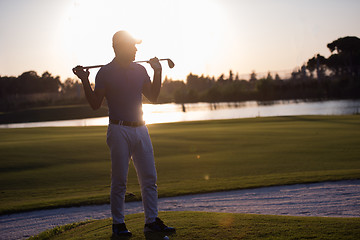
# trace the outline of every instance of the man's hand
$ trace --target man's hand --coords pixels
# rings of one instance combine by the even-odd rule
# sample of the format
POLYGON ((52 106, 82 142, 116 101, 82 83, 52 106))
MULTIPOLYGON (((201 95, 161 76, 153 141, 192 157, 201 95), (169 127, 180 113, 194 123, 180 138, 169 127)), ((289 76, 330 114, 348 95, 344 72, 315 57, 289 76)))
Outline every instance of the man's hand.
POLYGON ((161 82, 162 68, 158 58, 154 57, 156 58, 153 58, 148 61, 153 69, 154 71, 153 83, 147 81, 144 83, 143 88, 143 93, 145 97, 153 103, 155 103, 156 102, 159 95, 161 86, 161 82))
POLYGON ((85 71, 83 67, 79 65, 72 69, 72 70, 75 75, 81 79, 83 85, 84 91, 86 98, 93 110, 99 109, 105 96, 105 89, 96 89, 93 91, 88 78, 89 76, 89 70, 85 71))
POLYGON ((83 81, 88 79, 90 73, 88 69, 86 70, 88 71, 84 71, 83 67, 78 65, 77 67, 76 65, 76 67, 72 69, 73 73, 80 79, 83 81))
POLYGON ((149 61, 149 62, 151 66, 155 72, 163 70, 162 69, 162 67, 160 63, 158 58, 156 57, 152 58, 149 61))

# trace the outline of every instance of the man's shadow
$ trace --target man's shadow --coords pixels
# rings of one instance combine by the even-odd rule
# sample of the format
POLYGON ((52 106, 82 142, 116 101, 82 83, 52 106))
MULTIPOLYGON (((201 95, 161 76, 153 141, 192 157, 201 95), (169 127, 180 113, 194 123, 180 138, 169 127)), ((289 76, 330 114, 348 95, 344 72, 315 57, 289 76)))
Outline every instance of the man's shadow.
MULTIPOLYGON (((144 235, 146 240, 170 240, 170 238, 166 235, 168 234, 163 233, 149 232, 145 232, 144 235)), ((123 237, 113 236, 109 239, 114 240, 131 240, 132 237, 123 237)))
MULTIPOLYGON (((146 240, 168 240, 170 239, 169 236, 168 237, 166 233, 149 232, 145 232, 144 235, 146 240)), ((172 233, 168 234, 169 235, 172 233)))

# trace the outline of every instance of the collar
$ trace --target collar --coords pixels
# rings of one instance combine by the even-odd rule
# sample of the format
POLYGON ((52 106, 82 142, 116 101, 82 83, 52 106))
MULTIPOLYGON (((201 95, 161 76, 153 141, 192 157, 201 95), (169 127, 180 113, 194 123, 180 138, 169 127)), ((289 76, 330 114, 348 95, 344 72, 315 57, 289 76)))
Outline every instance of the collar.
POLYGON ((127 70, 128 69, 135 69, 135 67, 136 63, 132 62, 131 62, 127 68, 122 67, 116 62, 115 58, 114 58, 111 63, 115 66, 121 69, 127 70))

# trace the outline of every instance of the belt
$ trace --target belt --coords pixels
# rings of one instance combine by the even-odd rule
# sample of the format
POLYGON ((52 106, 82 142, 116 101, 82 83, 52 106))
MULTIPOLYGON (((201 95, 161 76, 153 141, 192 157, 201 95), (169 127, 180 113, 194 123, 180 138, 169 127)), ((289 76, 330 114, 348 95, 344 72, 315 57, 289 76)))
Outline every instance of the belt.
POLYGON ((135 122, 127 121, 117 120, 109 119, 109 122, 112 124, 127 126, 136 127, 145 125, 145 121, 135 122))

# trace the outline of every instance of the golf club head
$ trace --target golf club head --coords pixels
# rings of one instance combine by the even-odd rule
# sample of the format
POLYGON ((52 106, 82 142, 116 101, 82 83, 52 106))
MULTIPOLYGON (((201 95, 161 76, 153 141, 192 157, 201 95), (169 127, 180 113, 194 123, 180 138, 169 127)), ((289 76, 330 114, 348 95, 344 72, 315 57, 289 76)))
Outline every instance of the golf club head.
POLYGON ((173 68, 175 66, 174 62, 170 59, 167 59, 168 64, 169 68, 173 68))

